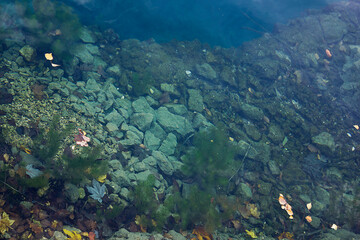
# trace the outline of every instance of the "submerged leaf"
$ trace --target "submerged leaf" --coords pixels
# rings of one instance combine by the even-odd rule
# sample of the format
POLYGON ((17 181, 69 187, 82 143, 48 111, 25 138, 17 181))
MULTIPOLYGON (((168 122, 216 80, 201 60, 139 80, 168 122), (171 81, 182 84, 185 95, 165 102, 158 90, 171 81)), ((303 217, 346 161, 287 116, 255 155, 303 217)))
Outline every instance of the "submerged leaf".
POLYGON ((3 234, 7 232, 11 226, 15 221, 16 220, 13 220, 9 219, 9 215, 5 212, 3 212, 1 216, 0 223, 0 233, 3 234))
POLYGON ((105 191, 106 189, 105 184, 101 185, 100 184, 99 182, 94 179, 93 178, 92 185, 93 183, 93 187, 87 186, 87 188, 91 195, 89 196, 91 197, 96 200, 98 200, 101 204, 103 196, 105 195, 105 191))
POLYGON ((69 236, 70 237, 66 239, 68 240, 80 240, 82 239, 80 233, 76 231, 71 231, 64 228, 63 231, 65 234, 69 236))

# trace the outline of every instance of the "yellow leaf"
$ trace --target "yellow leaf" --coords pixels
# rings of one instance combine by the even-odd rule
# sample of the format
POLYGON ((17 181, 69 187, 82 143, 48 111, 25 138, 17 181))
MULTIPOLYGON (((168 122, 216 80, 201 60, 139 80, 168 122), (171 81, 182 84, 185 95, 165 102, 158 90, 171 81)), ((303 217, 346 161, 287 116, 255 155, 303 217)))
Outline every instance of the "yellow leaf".
POLYGON ((67 235, 70 237, 66 239, 68 240, 80 240, 82 239, 80 234, 76 231, 70 231, 66 229, 63 229, 63 232, 67 235))
POLYGON ((73 237, 74 235, 72 232, 66 229, 63 229, 63 232, 70 237, 73 237))
POLYGON ((102 175, 97 178, 97 181, 101 183, 104 183, 107 177, 106 173, 105 175, 102 175))
POLYGON ((251 231, 245 230, 246 232, 251 238, 256 239, 257 237, 254 231, 252 229, 251 231))
POLYGON ((52 53, 45 53, 45 58, 50 61, 53 60, 53 56, 52 53))
POLYGON ((0 233, 3 234, 8 231, 9 228, 11 228, 11 225, 16 221, 14 220, 9 219, 9 215, 5 212, 3 212, 0 218, 0 233))

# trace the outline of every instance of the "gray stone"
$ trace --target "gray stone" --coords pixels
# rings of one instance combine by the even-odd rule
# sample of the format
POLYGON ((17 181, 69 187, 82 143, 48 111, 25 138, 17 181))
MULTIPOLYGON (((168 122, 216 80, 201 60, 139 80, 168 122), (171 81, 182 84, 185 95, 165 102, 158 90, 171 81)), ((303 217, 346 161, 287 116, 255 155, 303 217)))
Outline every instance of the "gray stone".
POLYGON ((83 27, 80 32, 79 37, 84 43, 95 43, 95 40, 91 32, 87 29, 83 27))
POLYGON ((169 133, 167 137, 163 141, 159 149, 159 151, 163 152, 164 154, 169 156, 170 155, 174 154, 177 144, 177 139, 175 135, 171 133, 169 133))
POLYGON ((251 124, 244 124, 244 128, 246 133, 251 139, 255 141, 259 141, 260 140, 262 135, 261 134, 260 132, 255 125, 251 124))
POLYGON ((268 167, 272 175, 280 175, 280 170, 278 164, 275 162, 277 161, 271 160, 268 163, 268 167))
POLYGON ((328 205, 330 204, 330 193, 325 189, 319 186, 318 185, 315 189, 315 191, 316 199, 323 203, 323 204, 328 205))
POLYGON ((96 93, 100 91, 101 90, 100 86, 96 81, 95 79, 91 78, 89 79, 88 80, 86 84, 86 87, 85 87, 88 92, 92 92, 96 93))
POLYGON ((113 97, 117 97, 119 98, 123 97, 123 93, 122 95, 118 90, 113 84, 109 84, 107 88, 107 92, 111 94, 113 97))
POLYGON ((54 240, 66 240, 69 238, 62 233, 63 232, 56 231, 55 230, 54 234, 51 239, 54 240))
POLYGON ((83 103, 85 107, 86 111, 83 113, 87 116, 92 116, 90 117, 96 116, 94 115, 102 110, 97 106, 99 104, 96 102, 84 101, 83 103))
POLYGON ((126 132, 126 138, 125 140, 121 140, 120 143, 126 146, 138 144, 141 144, 144 137, 144 134, 135 127, 133 126, 128 126, 129 131, 128 129, 126 132))
POLYGON ((119 126, 125 121, 124 117, 119 114, 114 108, 113 111, 105 116, 105 120, 108 122, 112 123, 117 126, 119 126))
POLYGON ((170 112, 174 114, 183 116, 188 114, 188 110, 185 105, 179 104, 166 104, 166 106, 170 112))
POLYGON ((320 151, 325 153, 331 151, 332 153, 335 149, 335 147, 336 145, 333 137, 330 133, 324 132, 323 132, 318 135, 313 137, 312 136, 312 141, 320 150, 320 151))
POLYGON ((283 141, 285 136, 283 132, 279 126, 275 124, 271 124, 269 128, 269 131, 268 136, 272 141, 275 144, 283 143, 281 142, 283 141))
POLYGON ((162 83, 160 86, 160 88, 163 92, 167 92, 172 94, 175 95, 179 95, 178 91, 176 90, 176 86, 173 84, 162 83))
POLYGON ((120 161, 116 159, 112 159, 114 160, 110 160, 109 163, 110 168, 112 168, 114 170, 123 169, 120 161))
POLYGON ((149 175, 152 175, 152 172, 149 170, 145 170, 147 171, 143 171, 136 174, 136 179, 139 181, 146 181, 149 175))
POLYGON ((270 195, 272 188, 272 184, 267 182, 264 182, 260 180, 258 183, 258 189, 259 193, 264 195, 266 196, 270 195))
POLYGON ((149 166, 154 167, 156 166, 157 162, 157 160, 152 156, 148 156, 147 158, 143 159, 143 162, 149 166))
POLYGON ((170 161, 168 159, 162 152, 158 151, 153 151, 152 154, 153 157, 157 160, 157 164, 161 171, 166 175, 172 175, 174 171, 174 168, 170 161))
POLYGON ((93 55, 89 52, 87 45, 83 44, 78 44, 73 47, 71 52, 77 57, 81 60, 80 61, 86 64, 93 64, 94 60, 94 59, 93 55))
POLYGON ((86 44, 85 46, 88 52, 92 54, 93 55, 100 55, 99 49, 98 46, 91 44, 86 44))
POLYGON ((174 174, 182 174, 181 169, 183 167, 184 163, 178 160, 176 157, 172 156, 168 156, 168 159, 171 163, 174 169, 174 174))
POLYGON ((148 130, 150 127, 153 121, 154 117, 154 115, 150 113, 135 113, 131 116, 130 121, 130 123, 133 124, 142 131, 144 132, 148 130))
POLYGON ((235 73, 236 69, 236 67, 234 67, 224 66, 223 70, 221 71, 220 76, 221 80, 231 85, 232 86, 237 87, 236 77, 235 73))
POLYGON ((207 79, 213 80, 216 79, 217 75, 214 69, 207 63, 204 63, 200 65, 198 63, 196 66, 196 70, 197 74, 207 79))
POLYGON ((330 167, 330 168, 326 170, 326 175, 328 180, 329 179, 331 181, 336 182, 340 182, 343 178, 341 171, 338 168, 334 167, 330 167))
POLYGON ((60 69, 54 69, 50 71, 51 75, 56 78, 60 79, 62 78, 64 74, 64 70, 60 69))
POLYGON ((24 57, 26 61, 30 62, 31 61, 35 58, 36 54, 36 50, 32 47, 28 45, 26 45, 22 47, 19 51, 20 54, 24 57))
POLYGON ((340 42, 339 41, 343 39, 344 36, 347 32, 347 26, 346 22, 345 22, 340 19, 340 15, 337 13, 331 13, 329 14, 322 14, 318 19, 321 25, 321 29, 324 36, 324 40, 325 38, 328 43, 340 42))
POLYGON ((154 109, 152 108, 151 107, 147 101, 144 97, 141 97, 133 102, 132 103, 132 107, 134 110, 134 112, 141 113, 154 113, 154 109))
POLYGON ((111 74, 118 76, 121 76, 121 70, 119 66, 120 65, 115 65, 110 67, 106 70, 106 71, 111 74))
POLYGON ((160 107, 156 112, 156 117, 158 122, 161 127, 163 127, 165 131, 169 133, 170 132, 175 131, 181 135, 184 136, 189 133, 194 131, 190 122, 184 117, 170 113, 165 107, 160 107))
POLYGON ((130 182, 129 178, 124 170, 120 170, 120 169, 110 173, 110 176, 113 181, 119 186, 130 186, 130 182))
POLYGON ((151 150, 157 150, 159 148, 160 144, 160 139, 155 136, 151 131, 147 131, 145 132, 144 141, 144 145, 151 150))
POLYGON ((173 230, 170 230, 168 234, 169 234, 171 235, 173 240, 186 240, 186 238, 181 234, 173 230))
POLYGON ((269 162, 271 154, 271 150, 270 145, 260 142, 253 142, 249 143, 242 140, 240 140, 236 145, 236 146, 238 150, 238 154, 243 157, 246 153, 248 158, 255 160, 260 161, 266 164, 269 162))
POLYGON ((317 229, 319 228, 321 223, 321 219, 319 217, 313 216, 312 217, 312 221, 310 223, 311 226, 317 229))
POLYGON ((206 128, 213 125, 213 124, 208 121, 202 114, 198 113, 196 113, 193 119, 192 126, 193 124, 193 127, 198 129, 201 128, 206 128))
POLYGON ((21 200, 20 205, 28 210, 32 210, 31 209, 34 204, 30 202, 26 201, 22 201, 21 200))
POLYGON ((192 89, 188 89, 189 97, 188 102, 188 106, 190 110, 193 110, 198 112, 202 112, 204 107, 203 98, 201 94, 200 90, 192 89))
POLYGON ((137 173, 142 172, 146 170, 147 170, 147 165, 143 162, 137 162, 132 166, 134 171, 137 173))
POLYGON ((127 200, 131 199, 130 198, 130 192, 127 188, 123 187, 123 189, 122 187, 119 195, 124 199, 127 200))
MULTIPOLYGON (((93 64, 95 68, 99 68, 99 67, 103 69, 105 69, 107 67, 107 63, 100 58, 100 56, 94 56, 94 60, 93 64)), ((97 53, 100 55, 100 52, 97 53)))
POLYGON ((327 209, 327 206, 321 202, 315 199, 315 200, 312 201, 312 209, 311 211, 315 214, 320 214, 327 209))
POLYGON ((167 134, 159 124, 155 122, 151 127, 149 131, 151 131, 154 135, 155 136, 161 140, 161 141, 164 140, 167 135, 167 134))
MULTIPOLYGON (((94 79, 98 82, 102 81, 101 80, 101 75, 99 73, 91 71, 83 71, 82 74, 82 79, 94 79)), ((104 90, 103 88, 102 90, 104 90)))
POLYGON ((70 95, 70 91, 65 87, 61 87, 63 88, 59 89, 59 92, 62 96, 67 97, 70 95))
POLYGON ((251 199, 252 199, 252 191, 250 187, 246 184, 244 183, 240 183, 238 190, 240 195, 242 196, 245 201, 247 201, 251 199))
POLYGON ((106 127, 109 132, 119 131, 117 130, 119 130, 118 126, 114 123, 112 122, 110 122, 106 124, 106 127))
POLYGON ((255 106, 245 103, 240 106, 240 108, 241 112, 243 113, 245 117, 252 120, 261 121, 263 120, 264 115, 263 110, 255 106))
POLYGON ((335 234, 338 238, 342 240, 347 239, 351 240, 360 239, 360 235, 358 234, 356 234, 348 230, 344 229, 339 229, 336 231, 334 231, 334 236, 335 234))
POLYGON ((68 183, 67 182, 64 186, 66 198, 67 197, 71 203, 74 203, 79 199, 80 195, 78 187, 77 188, 74 184, 68 183))

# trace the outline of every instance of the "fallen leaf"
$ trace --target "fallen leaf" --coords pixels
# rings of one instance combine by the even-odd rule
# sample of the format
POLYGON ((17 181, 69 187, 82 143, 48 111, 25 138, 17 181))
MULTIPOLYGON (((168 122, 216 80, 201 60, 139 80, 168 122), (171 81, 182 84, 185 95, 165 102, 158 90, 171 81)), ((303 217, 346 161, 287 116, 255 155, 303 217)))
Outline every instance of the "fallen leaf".
POLYGON ((53 57, 52 53, 45 53, 45 56, 46 60, 52 61, 53 59, 53 57))

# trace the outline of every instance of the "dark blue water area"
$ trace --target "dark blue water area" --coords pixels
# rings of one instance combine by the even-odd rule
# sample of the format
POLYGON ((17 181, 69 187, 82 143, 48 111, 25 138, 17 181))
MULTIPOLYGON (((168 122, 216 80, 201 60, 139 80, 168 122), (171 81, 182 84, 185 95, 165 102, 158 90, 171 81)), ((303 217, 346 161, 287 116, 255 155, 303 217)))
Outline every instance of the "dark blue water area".
POLYGON ((136 1, 132 0, 66 0, 65 2, 73 6, 84 23, 98 25, 104 28, 112 28, 119 34, 122 39, 135 38, 142 40, 146 40, 152 38, 159 42, 166 42, 173 39, 180 40, 192 40, 196 39, 213 45, 219 45, 224 47, 237 46, 244 42, 259 37, 263 32, 271 31, 275 23, 285 23, 290 19, 306 14, 306 9, 318 9, 336 1, 336 0, 224 0, 171 0, 140 0, 136 1))

